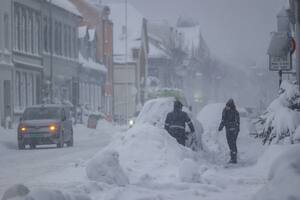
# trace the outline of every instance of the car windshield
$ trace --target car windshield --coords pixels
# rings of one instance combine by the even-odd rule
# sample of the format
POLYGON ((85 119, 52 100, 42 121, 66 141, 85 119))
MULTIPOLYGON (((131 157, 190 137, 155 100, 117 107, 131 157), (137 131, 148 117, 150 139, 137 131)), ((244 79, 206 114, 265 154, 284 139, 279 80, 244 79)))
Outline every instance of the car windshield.
POLYGON ((29 108, 25 110, 23 117, 24 120, 29 120, 46 119, 58 119, 60 115, 60 109, 55 107, 50 107, 52 108, 46 107, 43 107, 39 108, 29 108))

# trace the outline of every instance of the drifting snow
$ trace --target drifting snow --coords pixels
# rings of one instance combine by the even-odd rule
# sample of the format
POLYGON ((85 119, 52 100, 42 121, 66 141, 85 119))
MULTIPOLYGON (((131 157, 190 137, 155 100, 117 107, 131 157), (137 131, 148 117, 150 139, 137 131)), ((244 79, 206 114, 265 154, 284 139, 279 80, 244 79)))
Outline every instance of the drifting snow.
POLYGON ((106 151, 102 152, 91 160, 90 160, 86 168, 86 173, 89 179, 92 180, 106 183, 111 184, 115 184, 120 186, 124 186, 128 184, 129 184, 129 179, 128 179, 119 163, 119 155, 117 152, 113 151, 106 151))
POLYGON ((269 175, 269 183, 258 192, 254 198, 254 200, 295 200, 300 199, 300 192, 299 188, 300 182, 300 159, 299 155, 300 149, 300 145, 294 145, 294 146, 277 158, 273 163, 270 170, 269 175))

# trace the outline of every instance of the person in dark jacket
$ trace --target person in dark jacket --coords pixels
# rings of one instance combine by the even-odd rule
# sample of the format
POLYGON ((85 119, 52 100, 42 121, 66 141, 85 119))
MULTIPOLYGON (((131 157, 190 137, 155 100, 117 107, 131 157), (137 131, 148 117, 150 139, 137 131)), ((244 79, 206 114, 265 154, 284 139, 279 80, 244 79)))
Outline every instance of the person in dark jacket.
POLYGON ((229 163, 237 163, 237 147, 236 143, 239 131, 240 131, 240 121, 239 112, 238 112, 234 103, 233 99, 229 99, 222 113, 222 119, 219 127, 219 131, 221 131, 225 126, 226 132, 226 137, 228 145, 229 146, 231 159, 230 159, 229 163))
POLYGON ((168 113, 168 114, 165 121, 165 128, 171 136, 172 136, 176 139, 178 143, 184 146, 185 146, 186 135, 185 128, 185 127, 187 123, 189 127, 191 132, 193 133, 195 130, 192 122, 190 118, 186 112, 182 111, 182 107, 183 107, 182 103, 180 101, 176 100, 174 103, 174 108, 173 112, 168 113))

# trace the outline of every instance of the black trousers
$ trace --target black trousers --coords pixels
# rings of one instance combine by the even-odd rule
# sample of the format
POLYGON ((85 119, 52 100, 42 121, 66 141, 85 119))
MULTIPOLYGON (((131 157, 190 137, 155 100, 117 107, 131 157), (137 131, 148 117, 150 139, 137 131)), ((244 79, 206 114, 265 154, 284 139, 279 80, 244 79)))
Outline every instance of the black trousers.
POLYGON ((178 143, 184 146, 185 146, 186 137, 185 135, 185 131, 180 129, 179 130, 177 129, 174 130, 174 129, 170 131, 170 135, 174 137, 177 141, 178 143))
POLYGON ((237 148, 236 141, 237 143, 238 132, 235 130, 226 130, 226 137, 227 141, 230 151, 231 155, 231 159, 236 160, 236 156, 238 151, 237 148))

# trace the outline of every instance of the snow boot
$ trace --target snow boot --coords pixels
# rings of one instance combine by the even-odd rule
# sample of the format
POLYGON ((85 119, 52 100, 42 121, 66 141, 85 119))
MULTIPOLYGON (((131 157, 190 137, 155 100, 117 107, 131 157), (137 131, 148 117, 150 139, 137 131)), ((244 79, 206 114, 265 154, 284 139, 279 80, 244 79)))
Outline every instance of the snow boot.
POLYGON ((229 162, 227 163, 232 164, 236 164, 237 162, 237 153, 235 152, 231 152, 230 154, 231 158, 229 162))

